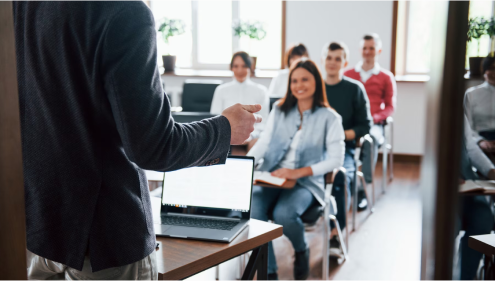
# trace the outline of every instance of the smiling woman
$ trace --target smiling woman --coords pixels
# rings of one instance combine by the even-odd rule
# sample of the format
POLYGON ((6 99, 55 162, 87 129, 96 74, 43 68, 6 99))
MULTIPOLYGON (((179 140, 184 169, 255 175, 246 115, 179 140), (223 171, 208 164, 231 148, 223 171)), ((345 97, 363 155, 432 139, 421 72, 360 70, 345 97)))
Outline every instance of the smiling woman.
MULTIPOLYGON (((310 207, 314 204, 324 204, 324 188, 321 180, 323 175, 342 166, 344 153, 344 134, 341 118, 328 104, 322 77, 316 65, 313 61, 303 58, 293 63, 290 72, 288 89, 285 98, 275 103, 271 112, 264 130, 255 146, 248 152, 248 156, 254 156, 257 164, 262 163, 258 169, 260 171, 269 172, 276 177, 296 180, 296 184, 293 189, 276 189, 257 186, 253 187, 253 202, 252 217, 258 219, 266 221, 270 218, 274 219, 275 223, 283 225, 284 233, 291 241, 295 251, 294 272, 294 279, 306 279, 309 274, 309 250, 304 234, 304 228, 300 216, 310 207)), ((268 279, 277 279, 277 268, 273 246, 269 243, 268 279)))
POLYGON ((297 103, 301 112, 308 109, 312 109, 313 111, 318 107, 330 107, 327 100, 324 84, 320 71, 314 62, 306 58, 302 58, 294 63, 290 70, 289 81, 289 87, 286 95, 280 102, 280 109, 286 113, 291 110, 297 103), (309 101, 309 107, 307 105, 309 101), (301 104, 303 109, 301 109, 301 104))

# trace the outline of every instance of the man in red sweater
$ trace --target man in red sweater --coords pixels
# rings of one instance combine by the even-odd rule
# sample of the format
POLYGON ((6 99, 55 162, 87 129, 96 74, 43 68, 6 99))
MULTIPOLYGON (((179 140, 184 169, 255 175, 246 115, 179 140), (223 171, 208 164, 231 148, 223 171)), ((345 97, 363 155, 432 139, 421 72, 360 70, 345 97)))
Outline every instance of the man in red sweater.
MULTIPOLYGON (((369 132, 374 141, 375 146, 373 158, 373 165, 376 165, 378 153, 378 149, 384 141, 384 131, 383 124, 386 119, 393 114, 396 103, 396 95, 397 91, 395 78, 391 72, 380 67, 377 61, 382 49, 382 44, 381 40, 377 34, 374 33, 364 36, 361 42, 362 50, 362 60, 352 69, 346 71, 344 75, 359 81, 363 83, 370 103, 370 109, 373 119, 374 125, 369 132)), ((363 173, 367 182, 371 182, 371 173, 372 169, 365 163, 370 163, 369 159, 370 155, 363 150, 363 173)), ((364 197, 364 192, 360 197, 364 197)))

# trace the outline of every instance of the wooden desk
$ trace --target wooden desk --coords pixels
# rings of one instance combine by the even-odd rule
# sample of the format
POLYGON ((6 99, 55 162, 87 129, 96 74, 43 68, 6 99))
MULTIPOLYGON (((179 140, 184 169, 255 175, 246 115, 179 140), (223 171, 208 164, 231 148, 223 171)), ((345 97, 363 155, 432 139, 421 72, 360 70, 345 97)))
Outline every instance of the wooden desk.
POLYGON ((469 236, 468 243, 469 247, 475 250, 484 254, 484 280, 491 280, 495 279, 495 264, 494 260, 495 252, 495 234, 489 234, 485 235, 469 236))
MULTIPOLYGON (((210 242, 173 238, 157 237, 157 242, 161 244, 157 252, 157 264, 160 280, 167 280, 171 279, 175 280, 182 279, 189 277, 252 250, 254 250, 250 258, 242 279, 253 279, 255 271, 258 271, 258 279, 266 280, 267 272, 268 242, 269 242, 283 235, 282 226, 274 224, 251 219, 249 226, 245 229, 230 243, 210 242)), ((159 216, 160 208, 160 198, 152 198, 153 216, 159 216)))
POLYGON ((145 172, 148 182, 150 192, 157 188, 161 187, 161 186, 163 179, 163 172, 159 172, 147 170, 145 170, 145 172))

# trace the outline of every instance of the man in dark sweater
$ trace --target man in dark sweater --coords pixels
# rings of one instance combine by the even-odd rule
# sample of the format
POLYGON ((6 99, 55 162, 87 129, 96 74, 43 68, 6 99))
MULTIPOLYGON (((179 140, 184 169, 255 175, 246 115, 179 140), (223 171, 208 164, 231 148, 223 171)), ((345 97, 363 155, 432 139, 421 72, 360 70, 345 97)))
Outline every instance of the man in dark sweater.
MULTIPOLYGON (((346 146, 344 162, 344 167, 347 172, 347 186, 339 182, 335 182, 332 191, 332 195, 336 198, 338 211, 337 218, 342 229, 346 226, 346 211, 344 207, 345 199, 345 187, 348 191, 348 202, 347 206, 350 206, 350 185, 354 178, 355 170, 355 163, 354 156, 356 144, 356 140, 368 133, 372 125, 372 118, 370 112, 369 102, 363 85, 358 81, 343 76, 343 70, 348 65, 347 58, 349 54, 346 46, 342 43, 337 43, 333 42, 325 47, 323 53, 323 57, 326 73, 326 92, 329 104, 333 108, 341 115, 345 134, 345 140, 346 146)), ((334 234, 331 243, 331 248, 338 248, 339 242, 334 234)), ((332 232, 336 232, 335 228, 332 232)))
POLYGON ((15 29, 26 205, 26 221, 28 260, 28 278, 33 279, 61 278, 80 279, 156 279, 155 238, 147 180, 143 169, 167 171, 193 166, 201 166, 225 163, 230 144, 242 144, 254 129, 254 123, 261 120, 253 114, 261 109, 260 105, 243 106, 238 104, 226 109, 221 116, 186 125, 176 124, 171 116, 170 105, 163 92, 157 66, 156 31, 152 13, 142 1, 129 2, 15 2, 13 9, 15 29))

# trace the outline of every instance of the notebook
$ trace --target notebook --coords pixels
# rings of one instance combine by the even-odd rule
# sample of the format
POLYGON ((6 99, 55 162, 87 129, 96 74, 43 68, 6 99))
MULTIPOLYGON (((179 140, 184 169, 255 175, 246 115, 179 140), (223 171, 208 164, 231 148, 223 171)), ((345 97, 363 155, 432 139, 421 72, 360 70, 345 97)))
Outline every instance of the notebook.
POLYGON ((466 180, 465 183, 460 185, 459 193, 465 193, 463 194, 476 193, 491 194, 495 194, 495 181, 471 180, 466 180))
POLYGON ((262 171, 255 171, 254 174, 254 184, 258 184, 263 183, 269 184, 277 186, 282 186, 286 183, 287 179, 272 176, 270 172, 262 171))

